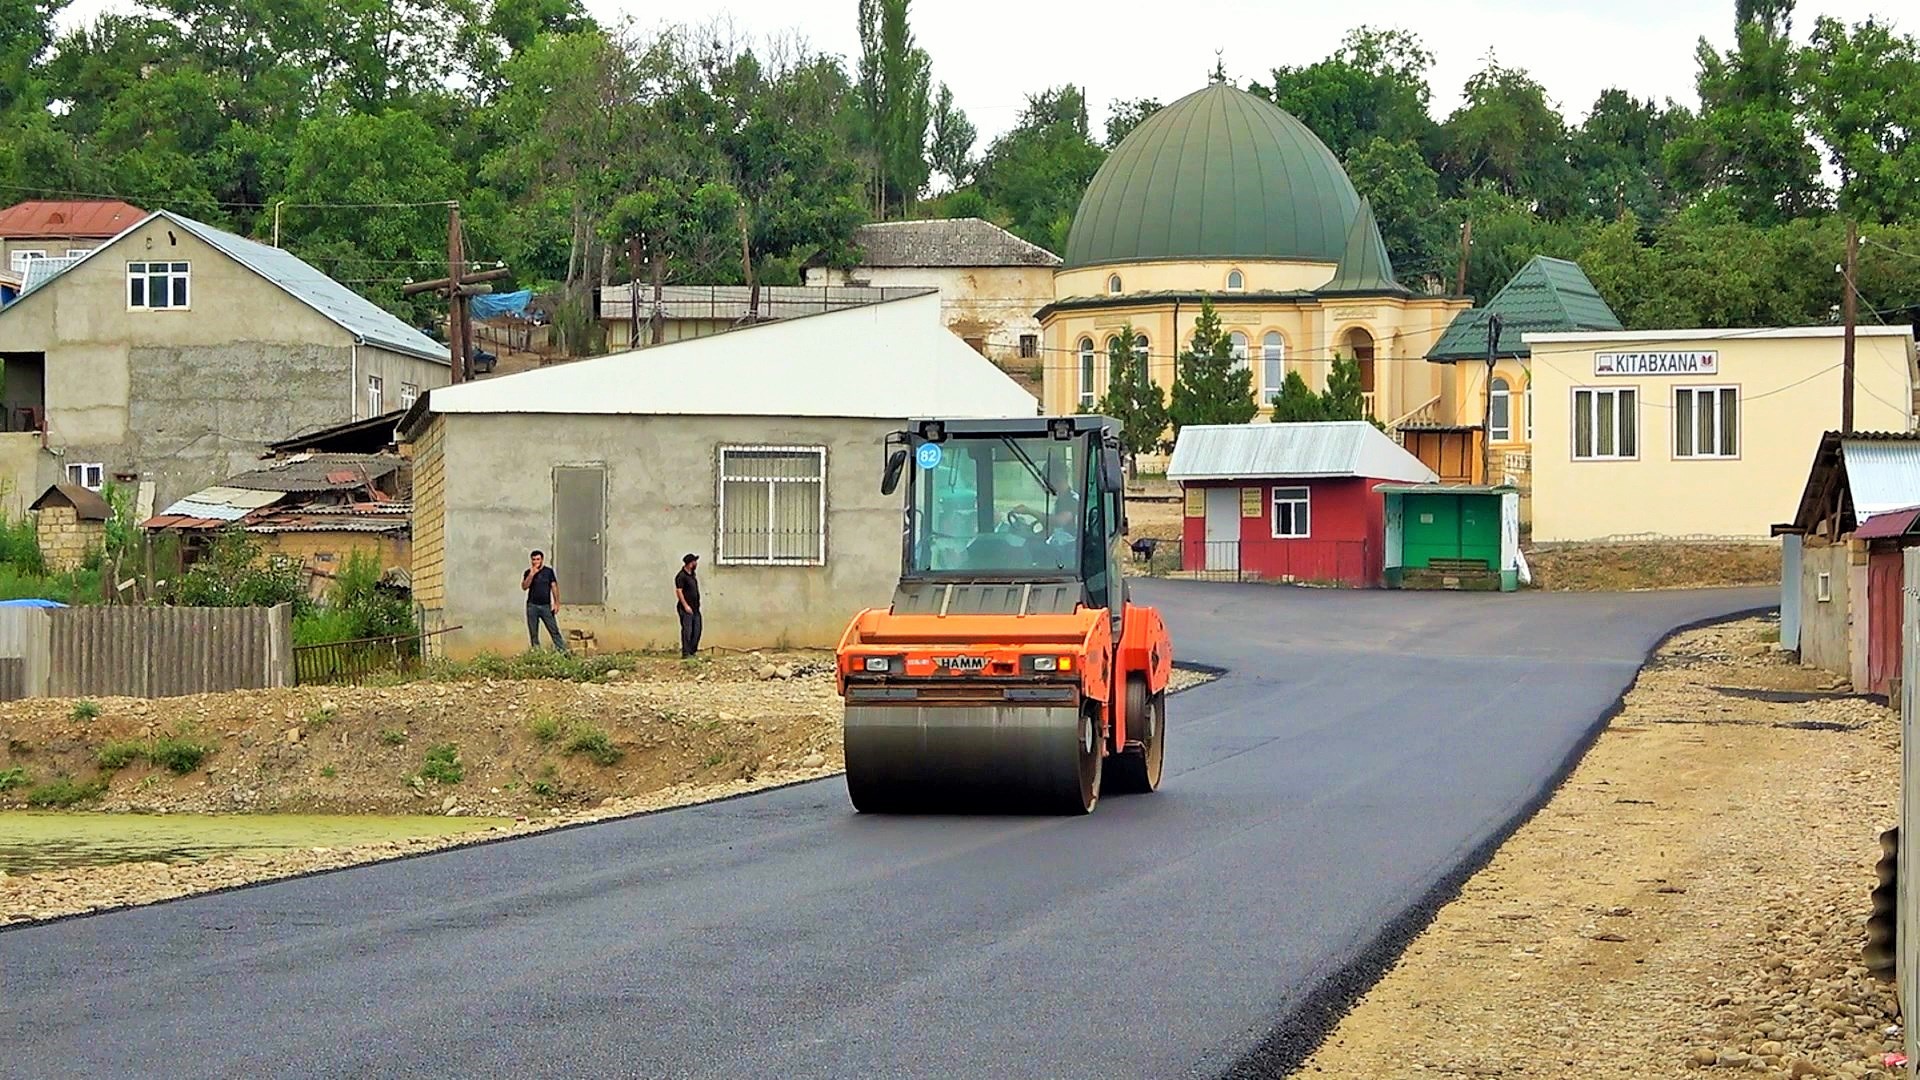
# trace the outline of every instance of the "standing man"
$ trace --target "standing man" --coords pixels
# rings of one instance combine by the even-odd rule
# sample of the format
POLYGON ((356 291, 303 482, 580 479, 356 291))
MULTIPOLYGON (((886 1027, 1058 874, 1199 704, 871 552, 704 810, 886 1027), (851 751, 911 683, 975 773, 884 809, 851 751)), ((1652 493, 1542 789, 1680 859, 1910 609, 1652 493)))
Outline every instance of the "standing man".
POLYGON ((530 553, 530 566, 523 574, 522 589, 527 594, 526 615, 531 650, 539 649, 539 627, 544 624, 555 648, 563 653, 569 651, 562 638, 556 617, 560 609, 560 592, 554 570, 545 564, 542 551, 535 550, 530 553))
POLYGON ((681 630, 681 655, 683 659, 693 657, 697 652, 703 627, 700 609, 700 596, 697 574, 698 556, 689 552, 683 558, 682 568, 674 579, 677 612, 681 630))

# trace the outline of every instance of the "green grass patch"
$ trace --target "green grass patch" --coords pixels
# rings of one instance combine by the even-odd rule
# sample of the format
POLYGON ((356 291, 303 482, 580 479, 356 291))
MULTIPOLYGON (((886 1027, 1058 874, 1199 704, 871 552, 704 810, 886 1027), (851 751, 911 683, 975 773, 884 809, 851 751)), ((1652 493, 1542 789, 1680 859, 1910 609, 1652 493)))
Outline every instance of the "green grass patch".
POLYGON ((549 744, 556 742, 564 732, 565 726, 561 718, 550 712, 542 710, 534 714, 527 725, 530 735, 542 744, 549 744))
POLYGON ((310 728, 317 729, 325 727, 337 719, 337 712, 334 708, 326 706, 319 706, 307 712, 305 719, 306 725, 310 728))
POLYGON ((76 702, 70 710, 70 719, 76 722, 83 722, 95 719, 102 715, 102 707, 96 702, 90 699, 83 699, 76 702))
POLYGON ((464 772, 457 745, 450 743, 436 744, 428 750, 419 773, 422 778, 444 785, 459 784, 463 778, 464 772))
POLYGON ((26 791, 25 798, 28 805, 38 808, 65 808, 97 799, 106 792, 106 783, 97 781, 76 781, 63 776, 34 785, 26 791))
POLYGON ((171 734, 147 740, 120 740, 104 744, 96 754, 96 762, 103 771, 112 773, 141 761, 183 776, 196 770, 215 748, 180 733, 171 734))
POLYGON ((324 766, 319 770, 319 774, 322 778, 331 780, 337 778, 338 774, 336 767, 330 766, 324 766))
POLYGON ((703 762, 703 768, 712 768, 721 764, 726 760, 726 755, 720 752, 716 752, 709 755, 703 762))
POLYGON ((568 740, 565 749, 568 754, 584 755, 598 766, 610 766, 618 762, 624 753, 614 746, 608 732, 588 725, 581 725, 574 730, 568 740))
POLYGON ((436 681, 461 681, 487 678, 520 680, 543 679, 578 682, 588 682, 605 679, 611 671, 631 666, 633 658, 620 654, 594 654, 562 653, 544 649, 517 655, 482 654, 461 662, 437 658, 424 668, 424 677, 436 681))
POLYGON ((0 771, 0 793, 26 787, 30 782, 30 778, 24 767, 15 766, 0 771))
POLYGON ((96 752, 96 762, 103 771, 114 772, 146 759, 147 744, 139 740, 120 740, 105 744, 96 752))
POLYGON ((384 745, 390 747, 397 747, 405 745, 409 738, 407 733, 400 729, 385 729, 378 734, 379 741, 384 745))

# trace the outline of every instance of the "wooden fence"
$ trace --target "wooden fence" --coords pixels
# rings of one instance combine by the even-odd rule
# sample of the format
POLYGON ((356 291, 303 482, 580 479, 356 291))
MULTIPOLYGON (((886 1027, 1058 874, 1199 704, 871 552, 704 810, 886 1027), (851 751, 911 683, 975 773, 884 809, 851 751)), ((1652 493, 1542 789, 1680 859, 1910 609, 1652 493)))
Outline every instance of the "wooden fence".
POLYGON ((58 608, 0 608, 0 700, 34 697, 122 696, 163 697, 290 685, 293 669, 290 605, 269 608, 204 608, 123 606, 58 608))

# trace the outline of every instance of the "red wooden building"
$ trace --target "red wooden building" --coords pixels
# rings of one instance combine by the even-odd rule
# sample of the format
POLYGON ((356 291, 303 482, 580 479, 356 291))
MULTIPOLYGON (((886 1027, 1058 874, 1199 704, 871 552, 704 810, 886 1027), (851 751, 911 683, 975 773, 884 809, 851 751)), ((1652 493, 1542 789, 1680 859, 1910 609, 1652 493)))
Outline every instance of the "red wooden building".
POLYGON ((1384 497, 1372 489, 1381 482, 1432 483, 1438 476, 1369 422, 1335 422, 1188 426, 1181 429, 1167 474, 1185 490, 1181 565, 1194 573, 1226 573, 1238 577, 1376 588, 1381 582, 1385 545, 1384 497))

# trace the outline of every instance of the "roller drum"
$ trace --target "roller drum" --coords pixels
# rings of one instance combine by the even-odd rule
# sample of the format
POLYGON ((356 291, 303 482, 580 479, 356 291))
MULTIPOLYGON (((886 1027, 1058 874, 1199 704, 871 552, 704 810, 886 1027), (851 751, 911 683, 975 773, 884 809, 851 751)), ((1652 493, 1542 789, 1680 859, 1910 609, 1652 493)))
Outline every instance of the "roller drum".
POLYGON ((1103 746, 1094 718, 1075 706, 995 705, 850 705, 846 710, 844 741, 848 789, 856 809, 869 813, 1085 813, 1092 809, 1099 790, 1103 746))

